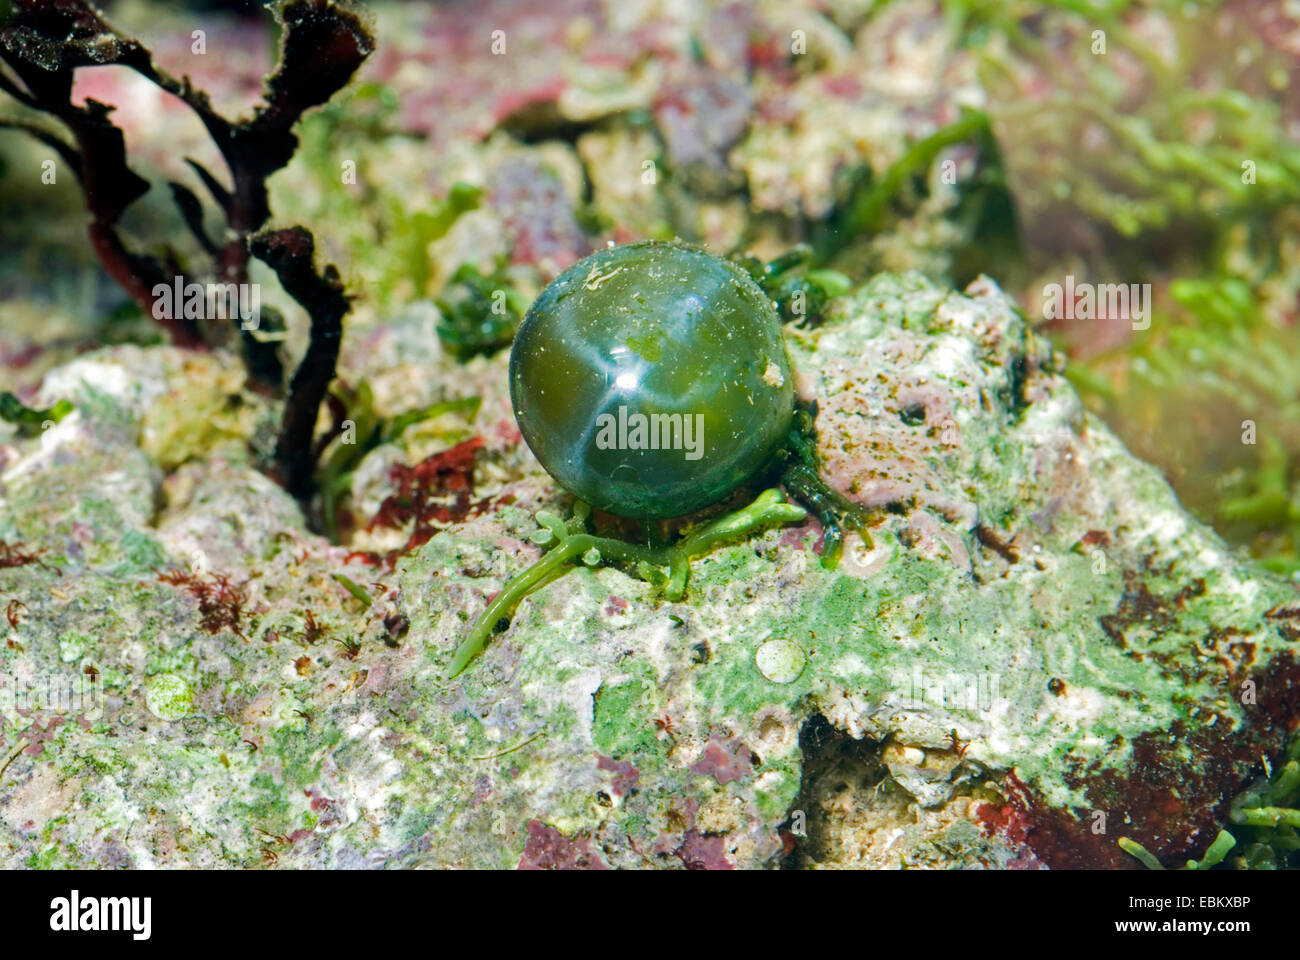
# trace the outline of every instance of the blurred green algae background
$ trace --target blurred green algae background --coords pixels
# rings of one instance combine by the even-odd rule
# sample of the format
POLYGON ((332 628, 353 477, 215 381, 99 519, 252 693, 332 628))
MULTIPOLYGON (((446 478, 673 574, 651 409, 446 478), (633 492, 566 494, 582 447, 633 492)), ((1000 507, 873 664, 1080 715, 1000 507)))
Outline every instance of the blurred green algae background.
MULTIPOLYGON (((859 278, 880 269, 913 269, 958 287, 986 271, 1017 296, 1027 316, 1070 353, 1075 386, 1138 455, 1160 466, 1191 510, 1280 573, 1300 570, 1300 13, 1289 0, 1202 2, 923 0, 692 4, 595 2, 369 3, 382 44, 358 83, 301 124, 302 150, 271 184, 278 219, 308 222, 360 301, 352 329, 415 300, 437 302, 445 346, 464 356, 504 345, 523 306, 555 274, 603 241, 677 236, 721 249, 776 255, 807 240, 828 264, 859 278), (1137 331, 1125 316, 1044 320, 1044 288, 1069 276, 1078 284, 1150 284, 1149 326, 1137 331), (511 57, 485 55, 492 29, 510 37, 511 57), (505 319, 489 310, 487 290, 510 292, 505 319), (329 189, 349 162, 360 173, 350 190, 329 189)), ((11 389, 31 388, 45 369, 94 344, 158 339, 158 331, 97 269, 83 236, 81 199, 71 177, 40 192, 21 187, 23 170, 53 154, 17 133, 0 132, 0 357, 11 389)), ((113 20, 232 111, 255 98, 274 51, 270 16, 251 3, 161 4, 122 0, 104 7, 113 20), (195 56, 190 25, 201 13, 208 52, 195 56)), ((216 160, 193 115, 121 67, 79 70, 78 92, 113 104, 135 160, 171 179, 193 180, 182 157, 216 160)), ((156 186, 126 221, 188 258, 196 256, 165 191, 156 186)), ((286 301, 291 349, 306 320, 286 301)))

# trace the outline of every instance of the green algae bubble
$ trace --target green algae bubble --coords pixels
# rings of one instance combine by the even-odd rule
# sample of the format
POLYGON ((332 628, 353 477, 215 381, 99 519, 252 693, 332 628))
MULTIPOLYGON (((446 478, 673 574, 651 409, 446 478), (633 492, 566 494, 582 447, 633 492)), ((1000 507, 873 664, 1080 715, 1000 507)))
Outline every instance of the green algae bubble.
POLYGON ((806 655, 800 646, 788 638, 781 637, 770 639, 760 645, 755 654, 755 663, 760 673, 770 682, 778 684, 786 684, 794 682, 801 674, 806 664, 806 655))
POLYGON ((547 472, 581 501, 620 516, 647 520, 678 517, 721 501, 769 465, 788 436, 794 417, 794 385, 779 314, 762 288, 737 264, 683 244, 648 240, 602 250, 570 267, 543 290, 520 323, 510 355, 510 390, 514 412, 525 441, 547 472))
POLYGON ((161 720, 171 721, 182 719, 189 714, 192 706, 193 692, 189 684, 183 678, 170 674, 162 674, 149 679, 146 688, 146 703, 149 710, 161 720))

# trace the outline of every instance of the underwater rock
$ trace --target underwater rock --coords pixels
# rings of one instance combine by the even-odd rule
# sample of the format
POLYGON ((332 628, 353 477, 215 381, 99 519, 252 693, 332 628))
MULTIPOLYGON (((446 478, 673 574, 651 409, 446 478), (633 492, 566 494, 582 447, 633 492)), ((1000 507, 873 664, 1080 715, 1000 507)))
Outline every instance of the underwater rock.
POLYGON ((166 481, 144 432, 196 377, 173 348, 100 350, 49 374, 41 397, 70 396, 77 410, 39 439, 0 438, 0 539, 41 556, 0 570, 0 606, 19 603, 0 649, 4 770, 0 777, 0 849, 8 865, 605 867, 740 868, 786 863, 870 866, 1138 866, 1115 842, 1127 835, 1170 865, 1201 854, 1223 826, 1229 799, 1280 750, 1300 719, 1300 591, 1258 569, 1186 513, 1156 470, 1136 460, 1079 402, 1051 350, 989 279, 956 294, 914 275, 882 275, 833 305, 823 326, 786 331, 801 394, 818 402, 817 429, 828 478, 847 495, 879 511, 870 549, 853 534, 837 571, 820 566, 820 528, 812 519, 723 547, 694 562, 688 593, 678 604, 618 569, 577 567, 529 597, 464 675, 445 680, 453 652, 490 597, 536 556, 534 511, 569 505, 509 428, 505 353, 429 372, 483 397, 471 509, 389 568, 372 566, 308 532, 290 504, 230 457, 229 436, 253 429, 253 413, 187 439, 186 462, 166 481), (41 699, 39 682, 55 679, 90 701, 80 712, 41 699))

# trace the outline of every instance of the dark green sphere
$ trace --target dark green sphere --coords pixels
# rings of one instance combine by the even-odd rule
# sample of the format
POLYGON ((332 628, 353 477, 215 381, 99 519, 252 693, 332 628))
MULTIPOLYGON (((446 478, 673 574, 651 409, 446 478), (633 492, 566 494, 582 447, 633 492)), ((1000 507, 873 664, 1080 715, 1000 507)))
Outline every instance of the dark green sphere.
POLYGON ((793 380, 777 311, 752 277, 732 262, 677 243, 647 241, 603 250, 575 264, 546 287, 521 321, 510 355, 511 398, 523 438, 546 470, 574 496, 610 513, 635 518, 674 518, 720 501, 767 466, 792 426, 794 403, 793 380))

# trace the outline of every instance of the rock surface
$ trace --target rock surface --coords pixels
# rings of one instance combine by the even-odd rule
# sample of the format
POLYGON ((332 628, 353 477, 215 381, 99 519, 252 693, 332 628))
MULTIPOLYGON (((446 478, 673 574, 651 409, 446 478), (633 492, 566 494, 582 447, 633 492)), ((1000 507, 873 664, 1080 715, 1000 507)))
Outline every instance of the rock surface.
MULTIPOLYGON (((801 392, 819 403, 817 426, 828 479, 878 512, 871 548, 852 536, 838 571, 819 565, 820 528, 811 520, 731 544, 696 562, 682 603, 618 569, 578 567, 524 601, 510 626, 457 681, 444 679, 456 644, 502 583, 536 558, 534 511, 570 506, 521 443, 509 410, 504 354, 460 366, 434 356, 405 396, 378 358, 403 355, 402 337, 434 343, 426 323, 401 321, 377 329, 343 361, 355 376, 386 377, 394 413, 437 392, 481 395, 471 497, 453 501, 455 518, 389 568, 313 535, 292 500, 254 469, 250 456, 274 421, 266 403, 229 382, 230 359, 159 347, 102 349, 47 374, 41 400, 72 399, 77 411, 35 439, 0 434, 0 539, 12 550, 0 568, 1 626, 0 859, 9 866, 180 866, 751 867, 782 864, 947 866, 1136 865, 1114 842, 1128 835, 1170 864, 1203 852, 1221 827, 1231 795, 1279 753, 1300 718, 1300 592, 1252 566, 1184 512, 1158 472, 1133 458, 1079 403, 1048 346, 988 279, 957 295, 913 275, 882 275, 835 305, 821 328, 787 333, 801 392), (368 608, 342 585, 340 574, 371 594, 368 608)), ((407 532, 365 527, 398 480, 392 468, 446 448, 427 435, 375 450, 355 475, 356 550, 386 552, 407 542, 407 532)))

